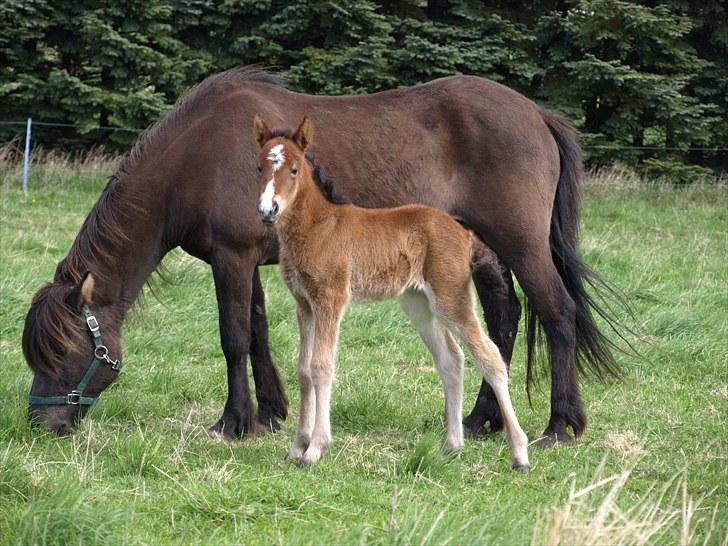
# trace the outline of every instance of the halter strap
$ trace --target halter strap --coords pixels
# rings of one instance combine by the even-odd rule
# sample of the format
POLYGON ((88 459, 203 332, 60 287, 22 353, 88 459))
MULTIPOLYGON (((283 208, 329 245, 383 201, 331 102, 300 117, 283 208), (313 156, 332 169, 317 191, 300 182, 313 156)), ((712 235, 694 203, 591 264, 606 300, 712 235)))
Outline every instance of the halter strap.
POLYGON ((103 361, 111 365, 111 369, 115 371, 120 372, 122 365, 121 361, 111 359, 108 354, 108 349, 103 343, 98 321, 86 304, 82 309, 85 317, 87 326, 91 335, 94 346, 94 358, 76 388, 64 396, 39 396, 29 395, 29 405, 92 405, 99 397, 83 396, 83 392, 103 361))

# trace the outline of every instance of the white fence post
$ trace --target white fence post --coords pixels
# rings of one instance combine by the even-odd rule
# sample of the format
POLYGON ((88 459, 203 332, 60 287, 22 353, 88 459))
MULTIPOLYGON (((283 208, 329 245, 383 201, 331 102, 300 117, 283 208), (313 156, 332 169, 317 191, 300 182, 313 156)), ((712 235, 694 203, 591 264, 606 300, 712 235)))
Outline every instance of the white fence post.
POLYGON ((29 170, 30 152, 31 134, 32 120, 30 116, 27 120, 26 138, 25 145, 24 165, 23 172, 23 189, 26 196, 28 192, 28 178, 29 170))

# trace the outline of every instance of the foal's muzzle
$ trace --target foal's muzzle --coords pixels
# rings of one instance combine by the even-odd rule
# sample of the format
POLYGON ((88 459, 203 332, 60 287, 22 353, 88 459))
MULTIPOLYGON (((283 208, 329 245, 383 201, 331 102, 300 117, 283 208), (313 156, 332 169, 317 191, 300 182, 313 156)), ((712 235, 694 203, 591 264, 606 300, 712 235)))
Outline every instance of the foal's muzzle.
POLYGON ((262 222, 267 225, 271 225, 275 224, 278 219, 279 215, 279 207, 277 203, 273 202, 272 206, 269 208, 263 208, 259 202, 257 209, 259 216, 262 222))

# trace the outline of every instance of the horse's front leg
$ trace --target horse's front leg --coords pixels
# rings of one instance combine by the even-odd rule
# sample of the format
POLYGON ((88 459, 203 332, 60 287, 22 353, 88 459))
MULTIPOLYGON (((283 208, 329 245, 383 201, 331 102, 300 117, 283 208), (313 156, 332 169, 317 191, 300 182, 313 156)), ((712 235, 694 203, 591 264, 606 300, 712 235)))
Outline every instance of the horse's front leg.
POLYGON ((254 270, 253 279, 251 309, 251 336, 250 349, 251 363, 258 405, 257 423, 266 430, 277 431, 280 427, 277 419, 285 420, 287 416, 288 402, 281 379, 271 359, 268 332, 268 327, 265 304, 265 299, 258 268, 254 270))
POLYGON ((298 427, 293 443, 287 455, 289 459, 300 460, 310 444, 315 420, 315 395, 311 370, 311 358, 313 350, 314 334, 314 326, 312 310, 306 299, 300 298, 297 302, 297 316, 299 328, 300 342, 298 365, 297 369, 300 395, 300 407, 298 427))
POLYGON ((301 464, 314 464, 318 462, 330 445, 332 440, 330 421, 330 404, 340 323, 346 304, 344 296, 336 295, 318 305, 313 305, 314 333, 313 353, 311 360, 311 376, 315 397, 315 420, 310 443, 300 460, 301 464))
POLYGON ((242 254, 226 249, 216 251, 211 262, 215 284, 219 315, 219 325, 222 349, 227 363, 228 397, 221 418, 208 430, 212 436, 221 436, 227 439, 240 439, 246 434, 254 431, 254 412, 249 390, 246 366, 247 356, 250 349, 251 335, 250 313, 253 275, 257 261, 252 252, 242 254))

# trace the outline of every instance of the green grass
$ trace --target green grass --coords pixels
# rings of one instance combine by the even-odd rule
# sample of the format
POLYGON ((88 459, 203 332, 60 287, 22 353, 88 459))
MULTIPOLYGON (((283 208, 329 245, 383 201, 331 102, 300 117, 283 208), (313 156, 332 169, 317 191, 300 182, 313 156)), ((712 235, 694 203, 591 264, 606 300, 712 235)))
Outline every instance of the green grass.
MULTIPOLYGON (((386 303, 353 308, 343 324, 332 412, 334 446, 320 465, 303 469, 282 460, 294 431, 298 398, 295 376, 297 333, 293 304, 274 267, 263 268, 273 347, 291 402, 291 416, 281 432, 230 444, 210 439, 205 430, 218 418, 226 395, 225 366, 218 340, 215 298, 209 267, 177 251, 164 260, 175 284, 159 286, 160 301, 151 297, 131 314, 124 328, 124 374, 99 400, 74 436, 60 440, 27 427, 26 400, 31 379, 20 348, 22 324, 33 293, 50 278, 103 186, 111 164, 34 165, 30 197, 22 196, 18 168, 0 164, 1 214, 0 323, 0 544, 174 544, 369 543, 373 544, 478 543, 692 543, 727 544, 728 524, 728 187, 702 186, 677 190, 644 184, 591 183, 586 189, 582 249, 586 260, 624 291, 636 312, 634 342, 645 358, 619 356, 627 377, 624 385, 582 384, 591 423, 585 437, 575 445, 546 451, 531 450, 532 473, 525 475, 511 471, 509 451, 503 436, 467 440, 463 452, 446 458, 440 455, 443 403, 440 382, 419 339, 396 304, 386 303)), ((514 404, 526 434, 536 439, 548 420, 548 383, 539 386, 530 409, 524 391, 524 346, 520 335, 511 376, 514 404)), ((466 412, 470 409, 480 382, 471 363, 466 374, 466 412)))

